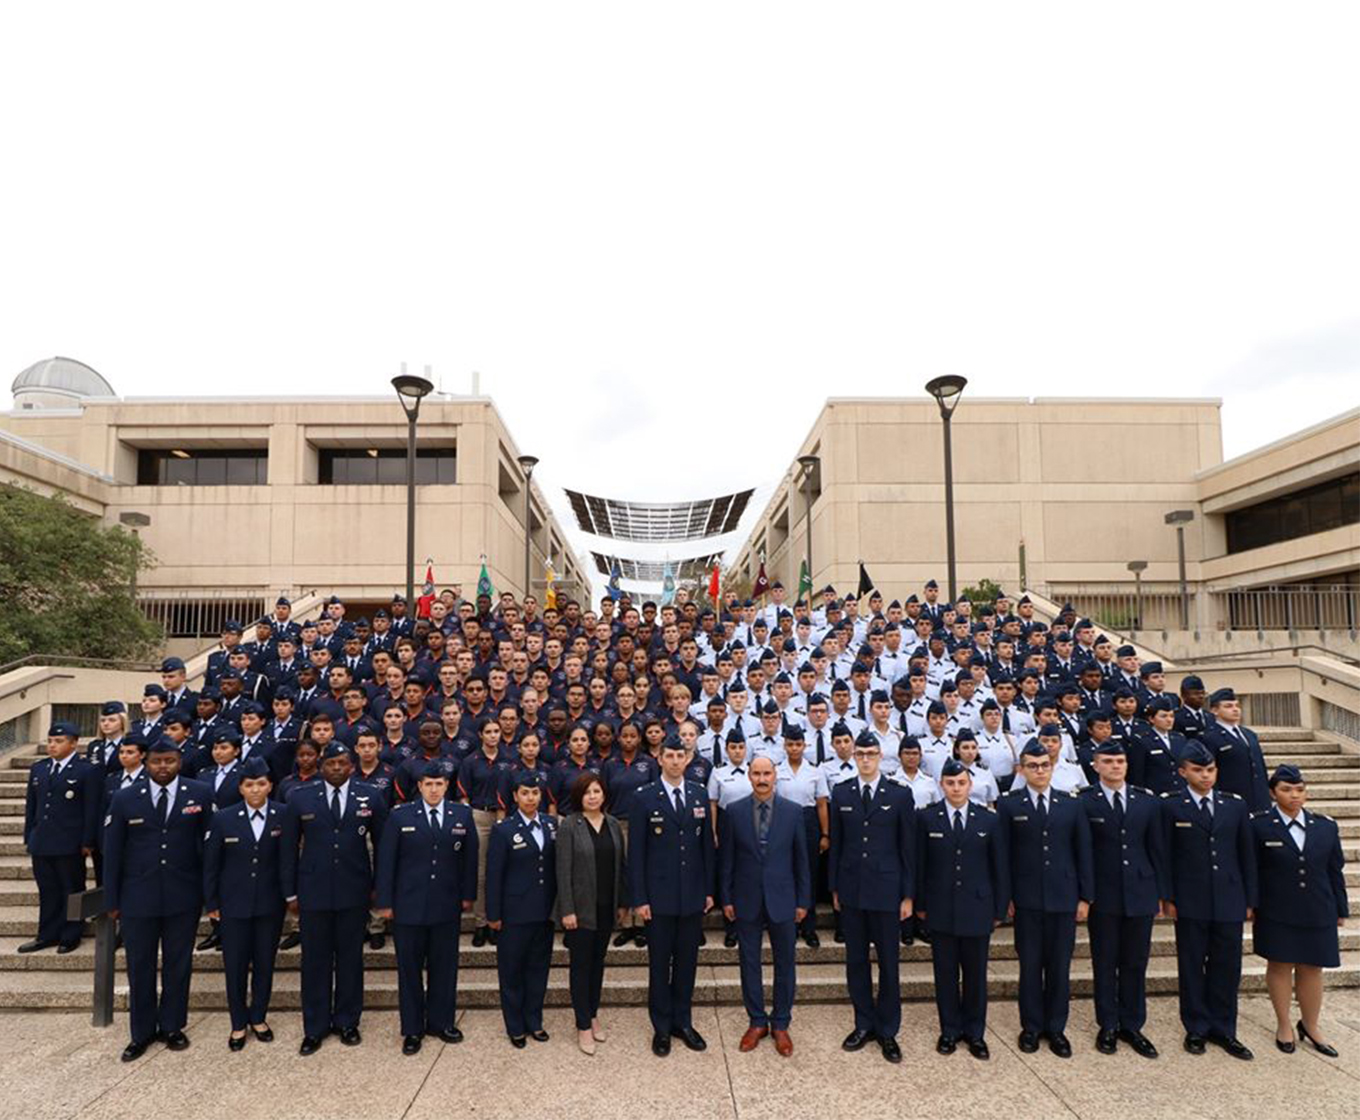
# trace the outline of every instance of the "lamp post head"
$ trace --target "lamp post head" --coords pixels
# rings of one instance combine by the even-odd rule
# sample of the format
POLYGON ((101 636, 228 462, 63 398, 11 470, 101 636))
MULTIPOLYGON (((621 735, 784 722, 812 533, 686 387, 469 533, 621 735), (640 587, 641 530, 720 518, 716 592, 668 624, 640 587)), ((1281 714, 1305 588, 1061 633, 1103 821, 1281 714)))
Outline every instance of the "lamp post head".
POLYGON ((539 461, 537 457, 530 455, 520 455, 517 460, 527 479, 532 473, 539 461))
POLYGON ((966 377, 954 375, 946 375, 930 380, 925 387, 926 391, 936 399, 943 419, 949 420, 967 383, 966 377))
POLYGON ((135 511, 125 511, 119 514, 119 522, 123 525, 135 529, 149 526, 151 522, 150 516, 144 513, 135 511))
POLYGON ((418 414, 421 400, 434 390, 433 383, 426 378, 414 375, 401 374, 393 378, 391 382, 409 419, 414 420, 418 414))
POLYGON ((1195 515, 1193 510, 1177 510, 1166 513, 1164 517, 1164 522, 1169 525, 1179 525, 1193 521, 1195 515))
POLYGON ((1139 573, 1145 570, 1148 566, 1147 560, 1134 560, 1128 562, 1126 566, 1128 571, 1135 573, 1139 573))
POLYGON ((809 479, 813 472, 817 470, 820 464, 820 457, 812 454, 798 456, 797 461, 803 470, 805 479, 809 479))

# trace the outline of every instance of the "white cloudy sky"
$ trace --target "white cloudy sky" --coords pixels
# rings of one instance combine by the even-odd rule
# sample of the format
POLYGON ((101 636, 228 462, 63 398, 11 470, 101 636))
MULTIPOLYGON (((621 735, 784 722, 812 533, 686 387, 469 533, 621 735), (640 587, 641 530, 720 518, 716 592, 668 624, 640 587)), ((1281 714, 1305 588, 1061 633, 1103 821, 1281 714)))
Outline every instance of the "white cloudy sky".
POLYGON ((0 372, 60 352, 93 364, 123 393, 382 393, 400 361, 431 365, 445 389, 464 392, 475 368, 523 447, 541 456, 540 481, 639 499, 682 499, 777 480, 826 395, 911 393, 942 371, 966 374, 976 395, 1221 395, 1226 454, 1240 453, 1360 401, 1359 8, 1353 3, 720 3, 634 3, 6 4, 0 12, 0 372))

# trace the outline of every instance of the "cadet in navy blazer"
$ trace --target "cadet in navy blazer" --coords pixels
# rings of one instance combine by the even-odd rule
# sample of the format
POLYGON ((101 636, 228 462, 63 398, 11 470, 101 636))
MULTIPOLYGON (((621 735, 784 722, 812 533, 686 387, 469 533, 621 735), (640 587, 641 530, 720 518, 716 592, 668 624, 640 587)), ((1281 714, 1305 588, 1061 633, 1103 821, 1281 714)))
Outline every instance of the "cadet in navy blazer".
MULTIPOLYGON (((1038 1049, 1040 1037, 1047 1037, 1050 1049, 1060 1057, 1071 1057, 1071 1049, 1065 1033, 1070 1001, 1070 972, 1077 920, 1085 920, 1094 893, 1090 825, 1076 797, 1052 788, 1053 767, 1045 747, 1035 739, 1022 750, 1019 782, 995 805, 1000 825, 1005 831, 1010 860, 1010 878, 1016 949, 1019 962, 1020 1050, 1031 1053, 1038 1049)), ((1057 730, 1050 725, 1040 730, 1044 738, 1057 730)))
POLYGON ((281 859, 283 889, 291 907, 300 911, 304 1037, 300 1051, 304 1056, 315 1052, 328 1032, 338 1031, 343 1044, 358 1045, 363 999, 363 946, 373 888, 373 859, 386 815, 386 799, 375 789, 352 779, 353 761, 346 746, 333 740, 325 749, 321 766, 323 781, 296 787, 287 801, 281 859), (333 804, 338 795, 341 808, 340 820, 336 819, 333 804))
POLYGON ((1137 729, 1130 741, 1126 743, 1128 762, 1128 779, 1133 785, 1145 788, 1156 794, 1179 791, 1184 786, 1178 771, 1180 759, 1188 742, 1185 736, 1174 730, 1174 703, 1169 697, 1160 696, 1149 705, 1146 714, 1148 724, 1137 729))
POLYGON ((660 1057, 669 1053, 672 1034, 692 1049, 703 1050, 707 1045, 692 1025, 692 1005, 703 916, 713 905, 716 857, 715 840, 706 788, 683 778, 689 755, 678 738, 668 737, 660 748, 661 780, 638 789, 630 806, 628 841, 629 892, 636 912, 648 925, 649 1012, 654 1031, 652 1052, 660 1057))
POLYGON ((182 753, 175 741, 163 736, 149 744, 146 766, 149 778, 115 794, 110 804, 104 832, 105 901, 111 917, 120 920, 127 960, 131 1041, 122 1056, 126 1062, 140 1057, 152 1040, 161 1035, 174 1051, 189 1046, 183 1031, 187 1018, 194 936, 202 907, 204 839, 211 813, 211 791, 204 783, 178 777, 182 753), (157 1000, 157 961, 159 950, 161 990, 157 1000))
POLYGON ((538 770, 521 770, 512 781, 514 809, 492 829, 486 867, 486 913, 491 928, 500 932, 496 944, 502 1011, 508 1036, 517 1047, 524 1047, 526 1035, 547 1042, 542 1020, 551 960, 556 881, 555 819, 541 810, 546 789, 544 777, 538 770))
POLYGON ((1257 734, 1243 725, 1240 719, 1240 704, 1233 689, 1223 688, 1214 692, 1210 699, 1210 709, 1216 719, 1199 739, 1214 754, 1219 773, 1216 789, 1236 794, 1243 799, 1249 812, 1255 812, 1269 807, 1271 803, 1266 766, 1257 734))
POLYGON ((284 809, 269 798, 272 786, 267 760, 258 756, 236 766, 239 801, 213 814, 205 846, 204 871, 205 911, 218 921, 232 1033, 228 1048, 239 1051, 245 1044, 247 1026, 264 1042, 273 1038, 267 1020, 277 951, 285 907, 280 870, 284 809))
POLYGON ((462 913, 471 910, 477 894, 478 839, 471 808, 447 798, 451 783, 439 760, 432 760, 419 773, 413 800, 394 808, 387 820, 378 851, 376 907, 381 917, 392 919, 397 962, 403 1052, 418 1053, 422 1035, 432 1034, 447 1042, 461 1041, 463 1035, 456 1025, 459 944, 462 913), (431 809, 436 810, 438 833, 431 822, 431 809))
POLYGON ((855 1051, 870 1041, 878 1041, 888 1061, 900 1062, 900 1051, 895 1040, 901 1021, 899 966, 900 923, 910 916, 915 888, 915 806, 912 791, 885 778, 881 771, 881 746, 872 732, 865 731, 855 741, 856 778, 838 783, 832 791, 830 810, 829 884, 845 938, 847 983, 854 1008, 855 1026, 842 1046, 855 1051), (878 995, 874 999, 868 950, 873 943, 878 963, 878 995))
POLYGON ((68 896, 84 890, 86 878, 86 854, 94 852, 102 805, 102 769, 76 754, 78 734, 75 724, 57 721, 50 726, 47 741, 48 758, 33 764, 28 780, 23 834, 39 893, 39 920, 36 938, 19 947, 23 954, 59 944, 59 952, 69 952, 81 943, 81 922, 66 919, 68 896))
POLYGON ((1094 871, 1094 892, 1088 917, 1098 1034, 1097 1050, 1113 1054, 1121 1038, 1142 1056, 1157 1057, 1156 1047, 1140 1033, 1146 1020, 1146 975, 1154 919, 1160 911, 1166 872, 1160 797, 1127 782, 1128 762, 1123 741, 1111 739, 1096 749, 1093 762, 1099 780, 1077 797, 1090 825, 1094 871))
POLYGON ((1249 815, 1241 796, 1212 788, 1218 772, 1208 746, 1192 741, 1182 757, 1182 771, 1188 787, 1185 793, 1164 795, 1161 802, 1167 864, 1165 908, 1175 918, 1181 1018, 1186 1031, 1186 1050, 1202 1054, 1207 1039, 1238 1058, 1251 1058, 1251 1052, 1236 1039, 1237 996, 1241 978, 1242 926, 1258 902, 1257 871, 1249 815))
POLYGON ((719 899, 738 934, 741 989, 750 1025, 742 1048, 749 1050, 772 1028, 781 1054, 791 1053, 791 1042, 780 1034, 789 1028, 796 987, 796 926, 812 906, 813 898, 802 807, 793 801, 775 796, 776 774, 772 760, 760 757, 750 764, 750 782, 755 794, 730 803, 719 817, 719 899), (774 967, 773 1013, 766 1013, 761 966, 762 930, 768 927, 774 967), (769 823, 763 841, 758 833, 758 819, 763 805, 769 823))
POLYGON ((964 1039, 975 1058, 990 1057, 985 1039, 987 1000, 987 969, 990 938, 995 925, 1005 918, 1011 892, 1006 832, 994 811, 970 803, 971 775, 958 759, 947 759, 943 765, 940 782, 946 798, 917 813, 917 866, 915 906, 931 934, 932 960, 940 1028, 937 1052, 950 1055, 964 1039))

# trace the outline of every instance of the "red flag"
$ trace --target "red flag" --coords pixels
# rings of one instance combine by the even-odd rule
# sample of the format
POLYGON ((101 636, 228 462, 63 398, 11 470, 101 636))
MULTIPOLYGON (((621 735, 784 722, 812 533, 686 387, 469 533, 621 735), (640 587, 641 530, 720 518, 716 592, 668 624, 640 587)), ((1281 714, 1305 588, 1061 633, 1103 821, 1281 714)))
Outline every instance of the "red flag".
POLYGON ((759 569, 752 591, 753 597, 759 597, 768 593, 770 589, 770 583, 767 576, 763 557, 760 562, 759 569))
POLYGON ((426 619, 430 618, 430 606, 435 598, 435 591, 434 578, 431 559, 427 559, 427 569, 421 595, 417 601, 417 618, 426 619))
POLYGON ((715 564, 712 571, 709 583, 708 593, 710 598, 716 606, 718 602, 720 587, 719 565, 715 564))

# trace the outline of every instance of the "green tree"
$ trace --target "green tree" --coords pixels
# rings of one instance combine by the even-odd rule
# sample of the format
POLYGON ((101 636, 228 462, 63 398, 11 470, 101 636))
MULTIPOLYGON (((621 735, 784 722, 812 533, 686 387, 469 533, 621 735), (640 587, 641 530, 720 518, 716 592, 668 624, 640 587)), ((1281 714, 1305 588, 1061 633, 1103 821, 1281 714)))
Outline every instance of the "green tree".
POLYGON ((33 654, 127 660, 145 659, 153 655, 163 638, 159 628, 138 609, 132 591, 136 574, 151 567, 154 558, 139 538, 119 527, 105 527, 60 496, 46 497, 14 485, 0 485, 0 664, 33 654))
POLYGON ((975 607, 982 605, 993 605, 1002 592, 1002 588, 992 580, 983 578, 976 586, 962 588, 961 597, 966 596, 975 607))

